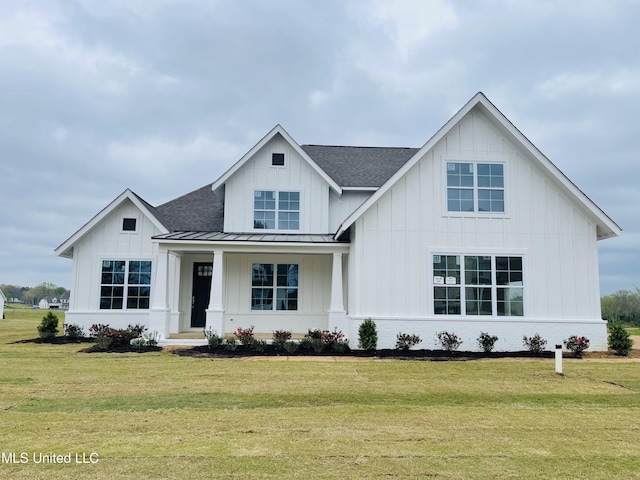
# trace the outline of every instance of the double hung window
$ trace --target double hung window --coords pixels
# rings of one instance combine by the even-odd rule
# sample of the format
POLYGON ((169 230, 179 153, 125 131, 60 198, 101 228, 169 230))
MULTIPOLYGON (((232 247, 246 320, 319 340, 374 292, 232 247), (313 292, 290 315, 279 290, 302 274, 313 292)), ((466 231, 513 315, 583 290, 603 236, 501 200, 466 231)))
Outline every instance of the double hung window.
POLYGON ((251 310, 278 310, 282 311, 298 309, 298 264, 271 264, 253 263, 252 270, 251 310))
POLYGON ((145 261, 103 260, 101 272, 100 303, 100 309, 148 309, 150 304, 151 274, 152 261, 145 261))
POLYGON ((447 162, 447 211, 452 212, 484 212, 505 213, 504 184, 504 165, 499 163, 447 162))
POLYGON ((523 262, 521 256, 452 255, 433 255, 433 280, 434 314, 439 315, 498 316, 524 316, 524 307, 523 262))
POLYGON ((300 192, 290 191, 267 191, 263 190, 254 192, 254 229, 279 230, 299 230, 300 226, 300 192))

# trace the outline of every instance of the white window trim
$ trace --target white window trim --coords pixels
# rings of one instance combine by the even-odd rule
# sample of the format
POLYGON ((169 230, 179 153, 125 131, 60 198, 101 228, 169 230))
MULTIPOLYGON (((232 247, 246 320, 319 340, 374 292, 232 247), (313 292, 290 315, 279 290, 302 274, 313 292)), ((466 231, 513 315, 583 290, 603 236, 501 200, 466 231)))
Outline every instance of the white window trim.
POLYGON ((288 157, 287 153, 279 151, 274 151, 270 153, 269 157, 269 167, 274 168, 283 169, 281 168, 286 168, 287 164, 287 157, 288 157), (274 165, 273 162, 273 155, 276 154, 281 154, 284 156, 283 165, 274 165))
POLYGON ((125 234, 134 235, 139 234, 140 228, 140 216, 136 214, 124 214, 119 217, 119 228, 121 234, 125 234), (136 219, 136 226, 135 230, 124 230, 124 219, 136 219))
POLYGON ((153 298, 154 283, 156 263, 156 259, 147 257, 143 258, 127 255, 113 255, 99 258, 98 285, 97 308, 98 312, 149 312, 151 309, 151 305, 153 298), (103 285, 113 285, 111 284, 102 284, 102 265, 103 261, 126 261, 125 282, 122 287, 124 287, 123 306, 121 309, 100 309, 101 296, 101 289, 103 285), (150 296, 149 298, 150 304, 148 309, 130 309, 126 307, 128 297, 126 289, 129 286, 128 281, 128 267, 130 261, 147 261, 151 262, 150 291, 150 296))
MULTIPOLYGON (((502 321, 525 320, 530 317, 528 304, 530 295, 527 295, 529 270, 527 264, 527 252, 520 249, 500 249, 487 251, 470 248, 455 249, 447 248, 427 250, 428 271, 427 287, 428 291, 426 297, 429 305, 428 310, 430 316, 450 320, 457 319, 479 321, 485 320, 502 321), (460 293, 461 311, 460 315, 450 314, 436 314, 434 306, 435 297, 434 292, 434 276, 433 255, 461 256, 492 256, 492 282, 490 286, 492 290, 492 311, 492 315, 466 315, 461 312, 466 309, 465 298, 466 293, 464 289, 467 285, 463 283, 450 286, 457 286, 461 289, 460 293), (497 294, 495 258, 499 256, 516 256, 522 258, 523 278, 523 316, 497 316, 497 294)), ((461 282, 464 282, 464 273, 463 260, 461 257, 461 282)))
POLYGON ((249 266, 251 270, 253 265, 254 264, 273 265, 273 286, 253 286, 252 281, 253 275, 251 271, 249 278, 249 303, 248 307, 251 314, 266 315, 270 315, 274 314, 281 315, 298 315, 302 312, 301 305, 301 293, 302 289, 300 284, 301 280, 300 270, 301 262, 296 260, 289 261, 285 260, 273 262, 268 262, 257 260, 249 260, 249 266), (277 287, 277 265, 294 264, 298 266, 298 284, 296 287, 298 291, 297 302, 297 309, 293 310, 277 310, 277 288, 287 288, 285 287, 277 287), (273 305, 271 310, 253 310, 251 304, 253 288, 268 288, 273 290, 273 305))
POLYGON ((298 233, 302 233, 303 217, 302 212, 302 208, 304 197, 302 189, 297 188, 285 189, 276 189, 267 187, 254 188, 252 192, 250 216, 251 226, 250 231, 258 233, 290 233, 294 234, 298 233), (297 230, 287 230, 275 228, 276 229, 258 229, 254 227, 255 211, 254 203, 255 193, 262 191, 271 191, 276 193, 275 224, 277 228, 279 217, 279 208, 278 210, 279 194, 282 192, 288 193, 293 192, 299 194, 299 211, 298 209, 299 227, 297 230))
POLYGON ((461 155, 452 157, 442 157, 441 167, 442 173, 442 211, 444 217, 463 217, 486 218, 510 218, 509 212, 511 192, 510 186, 509 163, 503 160, 492 158, 485 159, 461 155), (474 212, 469 212, 448 211, 448 204, 447 163, 470 163, 474 164, 474 212), (477 164, 503 164, 504 186, 504 212, 483 212, 477 211, 478 198, 477 175, 477 164))

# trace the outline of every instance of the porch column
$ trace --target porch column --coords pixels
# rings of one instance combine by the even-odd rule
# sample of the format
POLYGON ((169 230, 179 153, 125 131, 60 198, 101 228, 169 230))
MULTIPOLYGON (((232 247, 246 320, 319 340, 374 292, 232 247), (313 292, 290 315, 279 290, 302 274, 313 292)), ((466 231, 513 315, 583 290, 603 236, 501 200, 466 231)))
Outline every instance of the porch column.
POLYGON ((336 329, 348 336, 348 326, 343 296, 343 281, 342 252, 333 253, 332 274, 330 307, 328 312, 329 330, 336 329))
POLYGON ((181 267, 182 253, 170 252, 169 259, 168 277, 169 281, 169 302, 170 312, 169 333, 176 333, 180 332, 180 296, 181 274, 181 267))
POLYGON ((148 328, 149 332, 157 332, 162 340, 169 337, 169 326, 170 310, 168 304, 168 261, 169 251, 160 247, 157 257, 155 268, 155 275, 152 287, 152 292, 153 300, 149 314, 149 324, 148 328))
POLYGON ((223 303, 223 250, 214 250, 213 266, 209 305, 206 311, 206 322, 205 329, 209 329, 213 330, 219 335, 223 335, 224 331, 223 312, 224 314, 223 303))

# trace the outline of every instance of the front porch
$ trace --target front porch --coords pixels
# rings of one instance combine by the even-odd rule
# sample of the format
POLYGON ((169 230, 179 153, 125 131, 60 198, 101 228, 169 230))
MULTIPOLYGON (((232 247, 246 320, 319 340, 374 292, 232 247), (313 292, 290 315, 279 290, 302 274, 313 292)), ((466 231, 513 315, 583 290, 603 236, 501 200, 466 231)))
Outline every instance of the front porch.
POLYGON ((346 278, 349 243, 336 241, 328 236, 321 236, 323 241, 303 242, 299 235, 277 235, 279 241, 259 243, 245 241, 211 242, 177 239, 159 241, 149 317, 149 330, 158 332, 163 342, 205 342, 203 330, 211 330, 222 336, 229 336, 238 328, 254 327, 255 337, 270 340, 274 330, 288 330, 301 337, 310 329, 338 329, 347 334, 345 301, 346 297, 346 278))

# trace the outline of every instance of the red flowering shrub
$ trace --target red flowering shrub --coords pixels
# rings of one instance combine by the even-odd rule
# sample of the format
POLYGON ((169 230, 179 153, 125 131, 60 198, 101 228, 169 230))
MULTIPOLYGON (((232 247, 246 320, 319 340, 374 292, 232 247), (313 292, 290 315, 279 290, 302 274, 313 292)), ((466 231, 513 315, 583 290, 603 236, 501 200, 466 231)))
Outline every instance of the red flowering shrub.
POLYGON ((245 345, 251 345, 254 341, 254 335, 253 331, 255 327, 253 325, 250 327, 245 329, 238 327, 234 332, 234 336, 240 344, 245 345))
POLYGON ((590 345, 590 342, 588 338, 583 336, 578 337, 574 335, 570 337, 566 340, 564 342, 565 347, 575 355, 580 356, 582 355, 583 351, 588 349, 590 345))

